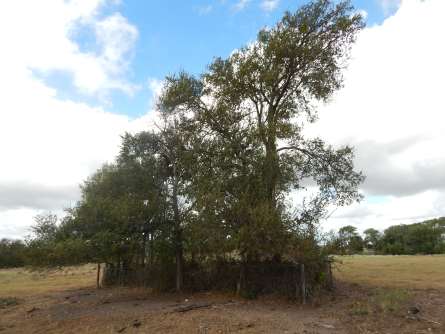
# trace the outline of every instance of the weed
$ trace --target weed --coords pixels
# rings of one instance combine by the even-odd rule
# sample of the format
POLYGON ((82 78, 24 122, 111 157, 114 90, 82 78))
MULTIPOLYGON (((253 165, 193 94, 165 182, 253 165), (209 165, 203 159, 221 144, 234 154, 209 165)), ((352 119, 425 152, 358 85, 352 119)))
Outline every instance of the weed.
POLYGON ((350 315, 360 316, 364 316, 369 314, 370 313, 369 309, 369 305, 366 303, 359 302, 355 302, 351 307, 350 315))
POLYGON ((8 307, 15 306, 19 304, 19 300, 17 298, 13 297, 2 297, 4 298, 0 298, 0 309, 3 309, 8 307))
POLYGON ((376 293, 372 298, 373 303, 383 312, 387 313, 388 312, 398 312, 403 304, 410 299, 410 294, 407 290, 401 289, 379 289, 376 293))

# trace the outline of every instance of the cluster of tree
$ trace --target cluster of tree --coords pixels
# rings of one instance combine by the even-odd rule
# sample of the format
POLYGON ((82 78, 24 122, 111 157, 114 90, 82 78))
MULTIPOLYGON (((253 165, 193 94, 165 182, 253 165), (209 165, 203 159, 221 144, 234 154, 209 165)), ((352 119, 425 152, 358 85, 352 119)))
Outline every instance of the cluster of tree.
POLYGON ((188 268, 216 261, 235 261, 240 263, 240 285, 250 264, 265 261, 307 262, 322 257, 318 236, 318 222, 330 205, 347 205, 362 198, 357 187, 363 180, 362 174, 353 170, 353 150, 347 146, 334 148, 319 138, 304 138, 303 126, 316 120, 315 102, 327 100, 342 84, 341 72, 351 44, 364 23, 348 1, 317 0, 309 3, 293 13, 287 13, 276 26, 260 31, 256 42, 234 52, 226 59, 216 58, 205 73, 198 77, 183 72, 166 78, 164 88, 157 104, 159 119, 156 130, 123 135, 120 152, 114 163, 105 165, 83 184, 81 199, 57 225, 52 215, 40 220, 35 228, 35 237, 29 242, 30 260, 34 265, 57 265, 87 262, 107 263, 110 269, 148 268, 162 274, 174 269, 176 289, 181 291, 188 268), (291 204, 289 193, 309 193, 299 207, 291 204), (307 184, 318 191, 305 192, 307 184))
POLYGON ((392 226, 385 230, 380 239, 378 240, 376 248, 378 252, 385 254, 436 254, 445 253, 445 218, 440 218, 418 223, 407 225, 402 225, 392 226))
POLYGON ((9 268, 20 267, 24 266, 25 262, 25 252, 26 248, 25 243, 20 240, 1 239, 0 242, 0 268, 9 268))
POLYGON ((328 252, 334 254, 354 254, 361 253, 365 250, 372 251, 379 254, 386 254, 399 255, 404 254, 408 255, 413 254, 441 254, 445 253, 445 217, 412 224, 391 226, 382 232, 372 228, 368 229, 363 232, 363 237, 358 233, 356 228, 352 226, 346 226, 341 228, 337 234, 331 232, 325 245, 328 252))
MULTIPOLYGON (((358 232, 356 227, 348 225, 339 229, 338 234, 332 231, 327 235, 326 239, 325 248, 327 253, 332 254, 339 254, 343 255, 348 254, 354 254, 361 253, 364 248, 365 242, 361 235, 358 232)), ((366 231, 371 233, 371 229, 366 231)), ((367 238, 368 236, 364 237, 367 238)))

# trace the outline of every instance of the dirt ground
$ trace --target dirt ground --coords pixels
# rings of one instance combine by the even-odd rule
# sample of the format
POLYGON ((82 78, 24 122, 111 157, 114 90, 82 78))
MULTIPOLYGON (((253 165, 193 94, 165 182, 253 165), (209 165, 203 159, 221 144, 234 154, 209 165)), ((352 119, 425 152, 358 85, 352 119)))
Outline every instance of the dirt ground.
POLYGON ((18 304, 0 309, 0 333, 7 333, 257 333, 399 333, 445 333, 445 292, 436 290, 409 291, 409 297, 394 301, 388 291, 378 290, 338 282, 335 293, 315 300, 309 305, 302 306, 295 303, 277 298, 268 297, 252 301, 238 299, 233 296, 224 294, 162 295, 139 289, 81 289, 35 295, 18 300, 18 304))

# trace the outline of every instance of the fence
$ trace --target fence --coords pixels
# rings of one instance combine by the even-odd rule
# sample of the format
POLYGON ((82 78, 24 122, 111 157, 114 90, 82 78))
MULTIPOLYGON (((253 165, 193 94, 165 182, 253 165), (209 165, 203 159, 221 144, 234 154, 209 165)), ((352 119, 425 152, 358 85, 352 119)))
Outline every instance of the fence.
MULTIPOLYGON (((202 265, 194 263, 186 263, 184 267, 184 291, 206 291, 213 290, 238 292, 246 297, 254 298, 258 295, 269 294, 279 294, 306 303, 307 299, 318 289, 333 289, 332 261, 328 259, 317 265, 313 264, 262 262, 245 264, 237 262, 213 262, 202 265)), ((148 267, 134 267, 119 265, 107 264, 104 271, 102 285, 133 285, 150 287, 162 291, 173 291, 175 280, 175 267, 173 263, 167 265, 148 267)))

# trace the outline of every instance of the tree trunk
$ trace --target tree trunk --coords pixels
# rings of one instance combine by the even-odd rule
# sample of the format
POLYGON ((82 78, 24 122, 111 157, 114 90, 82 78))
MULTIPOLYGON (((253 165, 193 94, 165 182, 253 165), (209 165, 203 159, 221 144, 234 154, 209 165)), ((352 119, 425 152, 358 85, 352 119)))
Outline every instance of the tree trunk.
POLYGON ((272 209, 276 207, 276 188, 278 180, 279 174, 279 168, 278 155, 276 149, 276 145, 274 141, 270 140, 266 146, 266 152, 264 164, 264 169, 265 195, 266 199, 272 209))
POLYGON ((178 197, 178 183, 176 166, 173 162, 173 202, 174 224, 174 242, 175 246, 176 268, 176 291, 181 293, 183 285, 183 245, 181 225, 179 210, 178 197))
POLYGON ((183 252, 182 247, 178 247, 176 251, 176 289, 177 293, 182 291, 183 283, 183 252))
POLYGON ((153 233, 150 233, 149 238, 149 260, 150 268, 152 268, 154 263, 154 247, 153 242, 154 236, 153 238, 153 233))
POLYGON ((301 289, 302 303, 305 304, 306 304, 306 279, 305 270, 305 266, 304 264, 300 264, 300 281, 301 289))
POLYGON ((247 271, 248 261, 246 256, 242 256, 241 264, 240 267, 240 271, 239 280, 237 286, 237 294, 241 296, 242 295, 246 292, 247 288, 247 271))
POLYGON ((101 264, 99 263, 97 263, 97 269, 96 284, 97 289, 100 289, 100 278, 101 268, 101 264))
POLYGON ((146 232, 143 233, 142 250, 141 254, 142 252, 141 264, 142 268, 145 268, 146 261, 147 247, 147 239, 148 233, 146 232))

